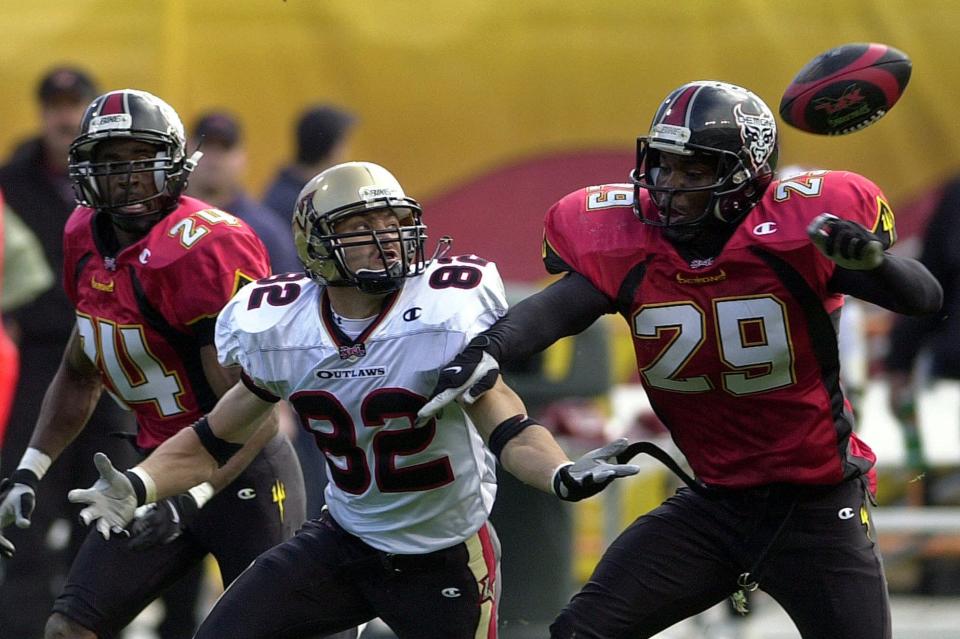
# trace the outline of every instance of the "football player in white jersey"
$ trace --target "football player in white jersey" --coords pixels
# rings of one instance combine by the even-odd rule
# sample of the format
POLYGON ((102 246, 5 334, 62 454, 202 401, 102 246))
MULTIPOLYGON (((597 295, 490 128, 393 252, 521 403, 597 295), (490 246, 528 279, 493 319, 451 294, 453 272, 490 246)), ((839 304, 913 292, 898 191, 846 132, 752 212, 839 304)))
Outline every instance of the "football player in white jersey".
POLYGON ((87 504, 81 516, 106 535, 125 527, 137 507, 197 485, 229 458, 278 399, 288 400, 327 458, 326 511, 301 529, 295 538, 261 555, 230 587, 201 626, 196 638, 270 639, 303 637, 341 631, 379 616, 400 637, 451 639, 496 636, 499 546, 488 518, 496 493, 494 466, 497 460, 519 479, 570 501, 596 494, 616 477, 637 473, 638 467, 616 462, 628 444, 620 439, 571 463, 548 431, 528 417, 521 399, 501 381, 472 405, 452 405, 428 421, 415 421, 445 363, 506 312, 503 286, 494 264, 474 256, 426 258, 421 209, 386 169, 371 163, 353 162, 326 169, 303 188, 293 220, 294 238, 306 272, 275 275, 243 288, 219 314, 216 341, 221 363, 242 367, 241 380, 206 417, 166 442, 139 466, 120 474, 102 454, 95 459, 102 478, 90 489, 72 491, 71 500, 87 504))

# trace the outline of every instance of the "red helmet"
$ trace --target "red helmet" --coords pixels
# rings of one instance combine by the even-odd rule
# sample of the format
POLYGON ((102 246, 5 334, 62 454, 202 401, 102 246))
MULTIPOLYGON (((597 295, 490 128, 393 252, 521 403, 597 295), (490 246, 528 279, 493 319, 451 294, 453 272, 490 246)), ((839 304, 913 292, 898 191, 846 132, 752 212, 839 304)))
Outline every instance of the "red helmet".
POLYGON ((669 94, 656 113, 647 136, 638 138, 637 168, 630 174, 637 197, 641 188, 651 193, 654 206, 645 211, 639 206, 639 197, 635 198, 635 212, 643 222, 659 226, 694 226, 704 223, 711 216, 728 223, 736 223, 757 203, 772 180, 778 158, 778 137, 775 119, 767 105, 757 96, 744 88, 718 81, 698 81, 683 85, 669 94), (660 164, 661 153, 706 156, 717 160, 716 180, 710 185, 694 188, 674 188, 657 185, 657 174, 660 164), (699 191, 712 194, 702 215, 691 219, 671 220, 670 202, 675 193, 699 191))

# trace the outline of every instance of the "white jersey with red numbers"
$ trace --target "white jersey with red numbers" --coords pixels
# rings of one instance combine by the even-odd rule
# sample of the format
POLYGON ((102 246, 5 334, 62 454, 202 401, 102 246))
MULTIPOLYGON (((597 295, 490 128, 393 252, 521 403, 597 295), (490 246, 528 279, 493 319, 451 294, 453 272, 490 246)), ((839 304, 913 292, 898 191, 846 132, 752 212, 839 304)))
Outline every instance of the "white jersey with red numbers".
POLYGON ((326 503, 340 526, 379 550, 396 553, 426 553, 460 543, 476 532, 488 517, 495 497, 495 459, 462 409, 453 404, 427 424, 414 428, 417 411, 424 405, 442 369, 473 338, 507 312, 503 285, 495 265, 472 255, 435 260, 422 275, 407 280, 401 290, 386 297, 381 313, 361 335, 351 341, 338 327, 325 288, 299 274, 277 275, 242 289, 218 317, 216 341, 221 363, 242 365, 246 386, 266 399, 286 399, 294 406, 303 427, 311 431, 327 460, 326 503))
MULTIPOLYGON (((879 236, 886 248, 895 241, 894 217, 879 187, 854 173, 817 171, 772 183, 759 203, 744 217, 717 257, 689 262, 665 238, 661 229, 638 222, 633 210, 634 192, 631 185, 613 184, 586 188, 568 195, 552 207, 546 217, 544 256, 548 270, 579 272, 605 293, 629 322, 641 380, 654 409, 699 477, 710 485, 742 489, 772 483, 829 484, 870 472, 876 456, 853 431, 853 416, 840 385, 836 325, 844 297, 828 285, 837 265, 819 252, 807 236, 807 225, 823 211, 858 223, 879 236)), ((639 207, 653 207, 648 192, 640 191, 639 207)))

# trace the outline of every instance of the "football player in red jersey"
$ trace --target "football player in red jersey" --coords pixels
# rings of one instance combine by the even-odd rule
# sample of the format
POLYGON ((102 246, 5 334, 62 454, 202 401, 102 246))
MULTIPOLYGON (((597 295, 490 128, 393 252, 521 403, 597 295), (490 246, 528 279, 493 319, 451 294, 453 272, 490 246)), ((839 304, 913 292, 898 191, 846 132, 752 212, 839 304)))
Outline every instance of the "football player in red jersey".
MULTIPOLYGON (((28 527, 37 485, 46 471, 84 426, 103 389, 137 416, 136 446, 145 454, 204 414, 236 380, 240 372, 219 366, 212 333, 217 314, 241 285, 269 275, 269 261, 262 243, 243 222, 198 200, 180 195, 200 154, 187 157, 181 119, 167 103, 144 91, 118 90, 99 96, 86 110, 79 135, 70 147, 69 168, 79 203, 65 227, 63 284, 76 309, 77 326, 66 348, 60 368, 49 387, 28 449, 0 493, 0 529, 12 523, 28 527)), ((206 482, 143 513, 126 534, 119 529, 91 532, 79 552, 45 629, 46 638, 107 639, 114 636, 163 590, 211 552, 217 558, 225 583, 229 583, 261 552, 290 537, 303 520, 302 477, 293 451, 269 417, 237 457, 206 482)))
POLYGON ((525 358, 564 336, 577 333, 605 313, 621 312, 631 328, 640 377, 654 409, 697 475, 696 490, 686 487, 628 527, 608 549, 588 582, 550 627, 553 638, 644 638, 743 591, 761 587, 784 607, 805 638, 858 639, 890 638, 891 626, 886 584, 870 521, 875 455, 854 433, 852 412, 840 386, 836 327, 846 293, 900 313, 927 314, 938 310, 943 295, 937 280, 919 263, 884 252, 895 240, 894 217, 881 190, 866 178, 850 172, 816 171, 775 182, 778 142, 775 119, 764 101, 747 90, 717 81, 687 83, 669 94, 656 113, 648 135, 638 139, 638 165, 629 183, 584 188, 561 199, 545 215, 544 257, 547 270, 567 276, 519 304, 453 361, 421 415, 428 415, 452 399, 470 403, 492 383, 501 358, 525 358))

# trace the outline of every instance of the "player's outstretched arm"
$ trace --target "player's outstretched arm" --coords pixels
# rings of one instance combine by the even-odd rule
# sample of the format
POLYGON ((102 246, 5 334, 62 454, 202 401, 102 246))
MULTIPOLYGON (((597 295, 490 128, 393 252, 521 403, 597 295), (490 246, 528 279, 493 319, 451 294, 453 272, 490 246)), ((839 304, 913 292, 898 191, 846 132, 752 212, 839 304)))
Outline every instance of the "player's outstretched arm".
POLYGON ((831 290, 848 294, 895 312, 911 315, 924 315, 934 313, 940 309, 943 299, 942 287, 925 266, 916 260, 892 255, 884 251, 879 237, 855 222, 841 219, 829 213, 823 213, 812 221, 807 230, 808 235, 816 248, 838 265, 830 282, 831 290))
MULTIPOLYGON (((75 326, 66 347, 59 367, 43 398, 39 415, 28 447, 14 472, 0 483, 0 530, 13 523, 22 528, 28 527, 36 501, 36 488, 51 464, 84 428, 101 394, 102 387, 98 370, 84 353, 78 332, 75 326)), ((9 540, 2 538, 0 544, 4 555, 12 555, 13 547, 9 540)))
POLYGON ((576 501, 598 493, 616 478, 635 474, 640 470, 637 465, 616 463, 616 455, 626 449, 627 441, 623 439, 588 453, 575 462, 570 460, 548 430, 528 417, 522 399, 499 379, 494 387, 466 410, 491 449, 505 468, 522 481, 546 492, 552 492, 562 499, 576 501))
POLYGON ((96 520, 105 520, 97 525, 99 531, 107 538, 111 530, 124 527, 132 518, 136 507, 184 492, 194 486, 209 481, 218 468, 226 463, 259 429, 264 417, 275 407, 272 402, 264 401, 241 384, 237 384, 226 393, 210 413, 190 428, 185 428, 162 444, 144 462, 122 474, 114 469, 105 455, 98 453, 95 460, 101 478, 90 488, 73 490, 69 494, 70 501, 86 505, 80 516, 88 524, 96 520))
POLYGON ((419 412, 418 416, 423 419, 434 416, 445 406, 454 401, 469 405, 493 387, 498 377, 500 362, 522 362, 545 349, 561 338, 580 333, 604 314, 614 312, 613 303, 586 278, 577 273, 570 273, 545 289, 519 302, 501 319, 470 342, 464 351, 443 368, 428 402, 419 412))

